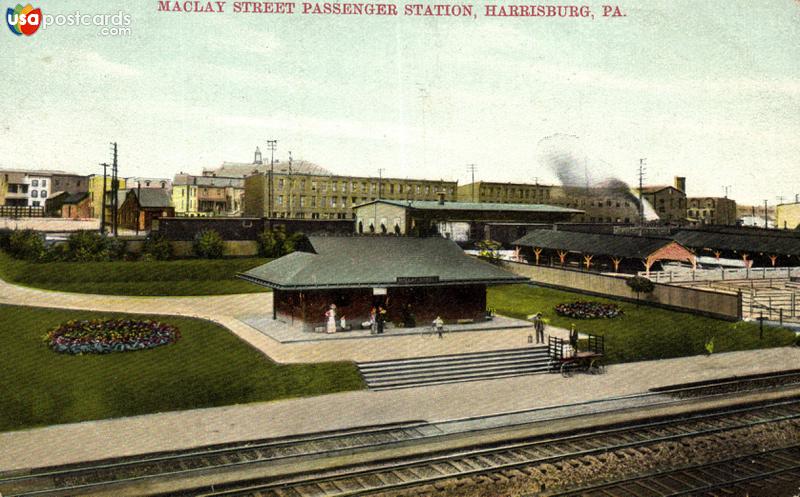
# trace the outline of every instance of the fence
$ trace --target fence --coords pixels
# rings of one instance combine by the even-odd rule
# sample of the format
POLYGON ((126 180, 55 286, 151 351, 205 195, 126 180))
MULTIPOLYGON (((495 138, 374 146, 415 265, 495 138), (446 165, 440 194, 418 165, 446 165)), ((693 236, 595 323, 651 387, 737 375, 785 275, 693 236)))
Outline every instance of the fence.
POLYGON ((701 289, 656 283, 653 293, 638 295, 627 286, 625 277, 608 275, 564 268, 532 265, 517 262, 503 261, 504 267, 519 275, 527 277, 537 284, 595 295, 617 298, 633 302, 695 313, 728 320, 739 320, 742 316, 741 293, 726 291, 701 289))
POLYGON ((29 217, 45 217, 45 212, 43 207, 21 206, 14 206, 4 205, 0 207, 0 217, 16 218, 29 217))
POLYGON ((800 277, 800 267, 765 267, 761 268, 732 268, 687 270, 673 270, 653 272, 648 273, 644 272, 640 272, 637 274, 648 278, 657 283, 677 283, 699 281, 718 281, 752 279, 768 279, 800 277))

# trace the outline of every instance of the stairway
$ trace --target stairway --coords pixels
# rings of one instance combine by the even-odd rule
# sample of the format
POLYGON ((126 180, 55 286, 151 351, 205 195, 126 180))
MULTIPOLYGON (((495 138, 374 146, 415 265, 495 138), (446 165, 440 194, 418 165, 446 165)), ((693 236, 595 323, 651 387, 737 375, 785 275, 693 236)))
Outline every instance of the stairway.
POLYGON ((359 370, 369 389, 380 390, 415 387, 429 385, 491 379, 550 372, 552 370, 546 345, 519 349, 503 350, 417 358, 357 363, 359 370))

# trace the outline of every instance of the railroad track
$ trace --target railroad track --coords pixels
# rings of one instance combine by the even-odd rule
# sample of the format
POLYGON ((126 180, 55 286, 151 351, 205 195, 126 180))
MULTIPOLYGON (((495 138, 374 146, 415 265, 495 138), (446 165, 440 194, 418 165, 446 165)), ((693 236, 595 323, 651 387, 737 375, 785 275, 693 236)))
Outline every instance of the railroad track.
POLYGON ((159 476, 186 474, 209 468, 224 468, 304 456, 311 456, 365 448, 429 437, 440 433, 436 427, 422 421, 407 422, 335 431, 305 436, 217 445, 196 450, 179 451, 95 462, 89 464, 47 468, 24 474, 12 474, 0 475, 0 495, 7 497, 26 495, 50 495, 55 493, 85 492, 104 484, 123 481, 130 481, 159 476))
POLYGON ((748 495, 772 481, 778 484, 792 483, 800 486, 800 445, 739 457, 731 458, 711 463, 663 471, 558 493, 548 493, 546 497, 658 497, 701 496, 717 497, 721 494, 730 495, 748 495))
MULTIPOLYGON (((464 423, 464 419, 432 424, 422 421, 415 421, 266 440, 240 442, 180 451, 175 451, 40 469, 32 471, 0 474, 0 496, 19 496, 72 495, 89 493, 113 484, 137 484, 166 477, 190 477, 201 472, 245 468, 261 463, 279 462, 294 458, 319 458, 370 450, 385 449, 404 442, 415 443, 453 432, 450 424, 464 423)), ((659 429, 667 440, 708 430, 724 430, 738 426, 735 422, 722 420, 731 413, 697 415, 685 421, 669 421, 636 425, 636 429, 650 430, 640 435, 624 434, 634 428, 618 428, 542 442, 524 443, 517 447, 483 449, 473 454, 478 458, 472 461, 469 453, 463 454, 462 474, 484 474, 496 469, 539 461, 558 460, 571 455, 609 450, 615 447, 631 447, 659 440, 659 429), (716 424, 689 430, 676 425, 690 422, 716 424), (526 457, 524 450, 534 451, 526 457)), ((722 379, 715 382, 682 386, 621 398, 624 402, 635 398, 647 400, 654 406, 682 402, 684 398, 712 397, 738 391, 780 389, 800 383, 800 372, 793 371, 764 375, 722 379)), ((449 465, 446 461, 449 455, 443 455, 434 460, 404 463, 412 472, 420 464, 421 478, 401 472, 394 475, 385 467, 387 482, 393 482, 387 489, 408 487, 429 480, 435 481, 459 474, 458 462, 449 465)), ((752 423, 769 422, 782 416, 796 416, 800 410, 793 400, 784 405, 772 405, 768 420, 755 411, 763 407, 751 407, 736 411, 748 417, 752 423)), ((298 486, 305 480, 313 488, 314 475, 299 475, 297 482, 267 483, 269 495, 297 495, 290 493, 278 493, 281 486, 298 486)), ((524 424, 525 410, 513 414, 519 420, 513 426, 524 424)), ((312 495, 352 495, 329 490, 312 495)), ((481 416, 473 419, 482 420, 493 416, 481 416)))
POLYGON ((187 493, 163 494, 174 495, 281 497, 352 497, 399 491, 438 483, 447 480, 471 478, 523 469, 529 466, 562 461, 665 442, 716 434, 726 431, 800 419, 800 400, 794 399, 760 406, 753 406, 720 412, 699 414, 681 418, 633 425, 554 439, 505 443, 498 446, 455 451, 412 458, 405 461, 390 460, 362 466, 337 468, 324 475, 297 475, 266 481, 254 481, 232 485, 227 488, 217 486, 217 490, 196 487, 187 493))

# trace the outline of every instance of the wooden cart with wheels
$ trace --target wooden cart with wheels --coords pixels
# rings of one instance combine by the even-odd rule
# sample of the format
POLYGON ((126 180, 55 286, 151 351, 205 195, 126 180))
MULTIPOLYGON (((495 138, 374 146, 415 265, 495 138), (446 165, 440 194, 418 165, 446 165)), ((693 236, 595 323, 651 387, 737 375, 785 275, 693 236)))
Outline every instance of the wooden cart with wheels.
POLYGON ((605 366, 603 361, 604 353, 604 341, 602 336, 588 334, 588 339, 579 342, 579 350, 575 351, 568 343, 561 339, 554 337, 550 337, 548 341, 548 349, 554 369, 557 369, 563 377, 567 378, 572 376, 577 370, 591 374, 603 374, 605 371, 605 366))

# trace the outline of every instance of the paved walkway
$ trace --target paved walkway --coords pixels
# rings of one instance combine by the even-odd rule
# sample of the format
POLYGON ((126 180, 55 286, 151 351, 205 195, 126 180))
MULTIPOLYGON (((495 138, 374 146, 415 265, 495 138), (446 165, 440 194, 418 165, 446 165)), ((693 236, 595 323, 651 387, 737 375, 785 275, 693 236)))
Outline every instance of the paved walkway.
POLYGON ((546 374, 477 382, 442 385, 400 390, 351 392, 291 400, 185 411, 64 425, 0 434, 0 471, 135 454, 151 451, 188 448, 201 445, 304 433, 370 424, 424 419, 432 422, 444 420, 580 402, 643 392, 652 387, 724 377, 795 368, 800 361, 800 348, 780 348, 609 366, 606 375, 576 375, 570 378, 546 374))
MULTIPOLYGON (((529 336, 534 334, 533 327, 482 331, 464 331, 441 338, 428 334, 396 336, 370 337, 356 339, 315 342, 281 343, 240 320, 235 316, 269 315, 272 310, 272 293, 261 293, 219 296, 184 297, 137 297, 82 294, 40 290, 10 284, 0 280, 0 303, 70 309, 187 316, 207 319, 221 324, 273 360, 280 363, 295 363, 352 360, 358 362, 516 348, 527 345, 529 336)), ((566 336, 567 331, 550 327, 548 333, 566 336)))

